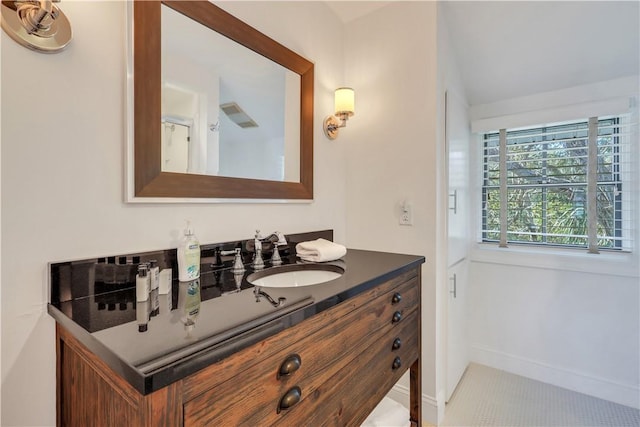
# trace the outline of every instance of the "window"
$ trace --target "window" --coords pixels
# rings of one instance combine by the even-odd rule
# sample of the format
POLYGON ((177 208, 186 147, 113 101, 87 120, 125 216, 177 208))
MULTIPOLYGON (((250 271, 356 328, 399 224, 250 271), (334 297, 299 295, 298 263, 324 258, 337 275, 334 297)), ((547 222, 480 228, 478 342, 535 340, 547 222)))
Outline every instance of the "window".
POLYGON ((628 188, 630 159, 628 138, 625 131, 625 117, 609 117, 541 127, 487 133, 483 135, 482 238, 483 242, 499 242, 502 247, 509 243, 586 248, 592 253, 602 249, 630 250, 630 192, 628 188))

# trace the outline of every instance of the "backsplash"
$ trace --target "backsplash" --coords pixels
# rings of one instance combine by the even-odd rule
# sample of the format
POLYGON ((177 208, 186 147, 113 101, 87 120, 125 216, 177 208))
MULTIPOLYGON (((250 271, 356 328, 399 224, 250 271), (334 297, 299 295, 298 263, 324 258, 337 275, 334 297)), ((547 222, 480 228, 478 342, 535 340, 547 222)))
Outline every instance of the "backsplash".
MULTIPOLYGON (((141 253, 112 255, 103 257, 49 264, 50 294, 50 303, 73 319, 90 332, 93 332, 136 320, 136 275, 139 264, 155 260, 162 276, 171 272, 171 293, 160 296, 161 306, 164 310, 177 308, 178 302, 178 289, 177 252, 175 248, 141 253), (87 304, 87 298, 92 302, 87 304)), ((246 275, 254 271, 249 267, 253 257, 253 238, 235 241, 207 244, 201 244, 200 297, 204 301, 253 286, 246 281, 246 275), (239 247, 247 272, 241 277, 233 274, 234 254, 225 254, 239 247)), ((284 264, 296 262, 295 245, 300 242, 322 238, 333 241, 333 229, 286 235, 287 245, 278 246, 284 264)), ((269 259, 274 247, 266 241, 263 246, 263 254, 267 268, 271 266, 269 259)))

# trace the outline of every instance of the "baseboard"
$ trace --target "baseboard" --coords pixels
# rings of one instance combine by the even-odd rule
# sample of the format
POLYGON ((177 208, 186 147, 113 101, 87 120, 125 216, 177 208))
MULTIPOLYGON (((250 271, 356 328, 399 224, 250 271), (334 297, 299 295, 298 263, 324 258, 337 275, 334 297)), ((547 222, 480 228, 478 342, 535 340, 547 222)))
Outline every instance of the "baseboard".
POLYGON ((623 384, 560 367, 554 366, 541 362, 498 351, 485 347, 471 345, 470 350, 470 361, 477 363, 564 388, 638 409, 640 409, 640 387, 623 384))
MULTIPOLYGON (((421 399, 422 405, 422 410, 423 424, 430 424, 435 426, 438 425, 439 416, 438 405, 438 400, 430 396, 423 394, 421 399)), ((396 384, 389 392, 386 396, 400 403, 406 407, 409 407, 410 388, 401 384, 396 384)))

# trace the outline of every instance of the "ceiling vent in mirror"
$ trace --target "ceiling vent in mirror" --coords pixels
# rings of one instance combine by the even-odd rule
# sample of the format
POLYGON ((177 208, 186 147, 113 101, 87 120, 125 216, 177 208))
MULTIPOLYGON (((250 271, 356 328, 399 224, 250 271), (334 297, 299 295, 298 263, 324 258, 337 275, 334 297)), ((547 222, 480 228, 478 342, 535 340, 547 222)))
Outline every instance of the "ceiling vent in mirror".
POLYGON ((225 114, 235 123, 242 128, 249 128, 258 127, 258 124, 249 116, 242 109, 236 102, 221 104, 220 107, 225 114))

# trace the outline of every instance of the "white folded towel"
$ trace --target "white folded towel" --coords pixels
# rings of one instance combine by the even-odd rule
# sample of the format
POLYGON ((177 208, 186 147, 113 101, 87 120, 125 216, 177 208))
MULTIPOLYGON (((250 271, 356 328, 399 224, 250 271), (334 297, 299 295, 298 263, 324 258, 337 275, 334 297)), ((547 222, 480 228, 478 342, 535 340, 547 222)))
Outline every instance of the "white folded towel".
POLYGON ((410 425, 410 415, 408 409, 401 404, 388 397, 384 397, 383 399, 374 410, 367 418, 360 427, 376 427, 380 426, 389 427, 404 427, 410 425))
POLYGON ((301 242, 296 245, 297 256, 306 261, 318 262, 333 261, 343 257, 347 251, 345 246, 320 238, 313 241, 301 242))

